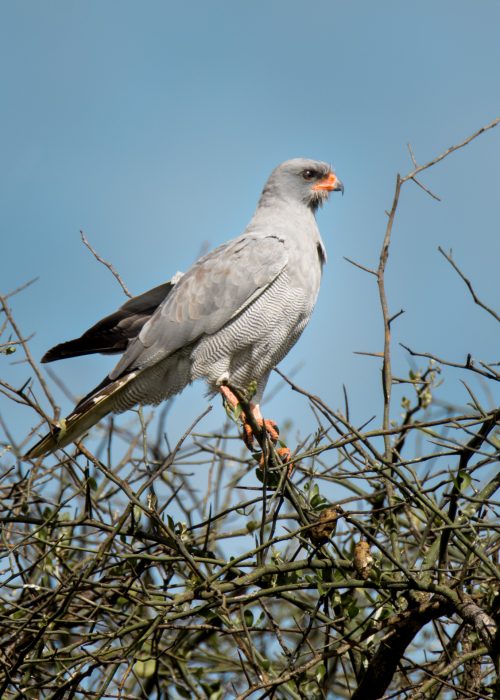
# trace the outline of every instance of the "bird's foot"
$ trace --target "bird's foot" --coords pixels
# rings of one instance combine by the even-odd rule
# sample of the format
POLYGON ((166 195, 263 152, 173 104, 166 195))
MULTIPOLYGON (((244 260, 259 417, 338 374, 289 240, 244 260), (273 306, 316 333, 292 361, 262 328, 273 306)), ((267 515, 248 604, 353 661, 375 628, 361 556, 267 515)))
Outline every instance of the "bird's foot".
MULTIPOLYGON (((253 429, 251 423, 256 424, 260 429, 264 429, 274 445, 279 442, 279 429, 277 423, 273 420, 263 418, 258 404, 248 403, 253 421, 249 421, 246 414, 242 409, 238 399, 228 386, 222 385, 219 389, 224 401, 226 405, 231 411, 234 419, 241 419, 243 430, 243 440, 250 451, 254 449, 255 434, 253 429)), ((288 462, 291 458, 291 452, 289 448, 283 445, 275 450, 284 463, 288 462)), ((289 465, 288 476, 292 474, 293 465, 289 465)), ((261 458, 261 466, 263 465, 264 457, 261 458)))
MULTIPOLYGON (((269 488, 277 488, 282 481, 282 471, 275 468, 279 466, 274 459, 271 466, 275 467, 266 473, 268 462, 263 452, 261 454, 257 471, 257 476, 261 482, 266 483, 269 488)), ((293 464, 287 464, 291 458, 291 453, 289 447, 283 446, 276 449, 276 453, 286 469, 286 477, 288 480, 291 476, 293 471, 293 464)))
MULTIPOLYGON (((254 411, 253 416, 255 421, 260 428, 265 428, 266 432, 273 443, 277 442, 279 438, 279 430, 275 421, 268 419, 263 419, 260 415, 257 417, 254 411)), ((243 438, 246 445, 252 451, 255 437, 252 427, 247 421, 245 416, 243 414, 243 438)))
MULTIPOLYGON (((277 452, 281 459, 284 464, 290 461, 291 457, 291 452, 289 448, 284 446, 277 449, 277 452)), ((287 471, 287 477, 290 478, 292 474, 294 466, 293 463, 289 463, 287 471)))
POLYGON ((249 449, 253 449, 253 444, 255 437, 254 431, 251 425, 252 422, 260 428, 264 428, 274 444, 279 440, 279 430, 275 421, 263 418, 258 404, 250 402, 248 404, 253 421, 248 420, 246 413, 242 408, 239 399, 227 385, 221 385, 219 390, 226 405, 230 410, 234 419, 241 419, 243 427, 243 439, 246 445, 249 449))
POLYGON ((291 458, 291 452, 289 448, 285 446, 277 449, 277 452, 283 462, 288 462, 291 458))

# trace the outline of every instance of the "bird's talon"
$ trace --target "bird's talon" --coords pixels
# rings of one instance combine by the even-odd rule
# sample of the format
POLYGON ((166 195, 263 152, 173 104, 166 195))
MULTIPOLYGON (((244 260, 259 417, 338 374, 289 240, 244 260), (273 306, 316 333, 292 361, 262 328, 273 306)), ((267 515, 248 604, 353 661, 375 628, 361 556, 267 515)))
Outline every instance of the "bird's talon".
MULTIPOLYGON (((281 459, 285 464, 290 461, 291 457, 291 452, 289 448, 285 446, 278 448, 277 452, 281 459)), ((288 467, 287 473, 287 477, 290 478, 293 472, 294 466, 292 462, 288 467)))
POLYGON ((269 419, 263 420, 263 424, 271 440, 275 443, 279 440, 279 429, 276 422, 269 419))
POLYGON ((248 423, 244 422, 243 425, 243 439, 247 447, 251 452, 253 448, 254 436, 251 426, 248 423))
POLYGON ((282 461, 287 462, 291 459, 291 452, 289 448, 285 446, 278 448, 277 451, 278 454, 282 460, 282 461))
MULTIPOLYGON (((273 443, 277 443, 279 439, 279 428, 274 420, 260 418, 256 420, 258 426, 265 429, 270 439, 273 443)), ((246 445, 250 450, 252 448, 255 436, 251 426, 243 418, 243 439, 246 445)))

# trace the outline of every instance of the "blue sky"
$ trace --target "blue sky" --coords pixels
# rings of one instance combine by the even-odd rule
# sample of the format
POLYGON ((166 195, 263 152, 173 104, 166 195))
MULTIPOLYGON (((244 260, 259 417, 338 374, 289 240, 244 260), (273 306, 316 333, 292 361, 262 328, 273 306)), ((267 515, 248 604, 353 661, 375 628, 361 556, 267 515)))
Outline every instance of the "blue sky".
MULTIPOLYGON (((375 280, 344 262, 343 255, 373 267, 377 260, 397 172, 406 173, 411 167, 406 144, 410 141, 421 164, 500 115, 500 4, 494 0, 344 2, 280 0, 245 2, 194 0, 188 3, 109 1, 0 1, 0 231, 0 291, 5 294, 36 275, 40 281, 12 300, 14 313, 37 358, 56 343, 76 335, 124 301, 120 288, 106 269, 97 263, 79 241, 80 228, 100 254, 112 261, 134 293, 140 293, 188 267, 202 251, 240 233, 252 215, 261 188, 275 164, 300 155, 331 161, 345 185, 345 197, 334 196, 318 217, 329 258, 315 315, 303 338, 281 367, 286 372, 303 362, 296 381, 335 407, 342 406, 342 383, 349 389, 352 415, 359 424, 382 409, 378 360, 352 353, 382 350, 382 331, 375 280)), ((407 312, 395 324, 394 372, 406 375, 410 364, 397 342, 461 362, 467 353, 492 362, 499 342, 494 321, 472 303, 465 287, 436 249, 450 248, 484 300, 494 307, 499 299, 500 126, 421 177, 444 200, 439 204, 411 183, 403 192, 386 276, 390 308, 407 312)), ((100 357, 62 362, 56 370, 78 396, 89 391, 114 364, 100 357)), ((206 405, 202 386, 188 390, 169 417, 174 440, 206 405)), ((275 397, 266 410, 280 423, 302 405, 287 389, 275 397)), ((458 372, 447 371, 441 396, 461 404, 469 400, 458 372)), ((13 357, 0 357, 2 377, 20 386, 31 373, 13 357)), ((18 438, 34 420, 25 409, 8 407, 9 426, 18 438)), ((485 405, 498 400, 469 376, 485 405)), ((219 425, 223 416, 218 404, 203 426, 219 425)), ((302 432, 315 425, 311 417, 300 416, 302 432)), ((65 412, 72 405, 55 389, 65 412)))

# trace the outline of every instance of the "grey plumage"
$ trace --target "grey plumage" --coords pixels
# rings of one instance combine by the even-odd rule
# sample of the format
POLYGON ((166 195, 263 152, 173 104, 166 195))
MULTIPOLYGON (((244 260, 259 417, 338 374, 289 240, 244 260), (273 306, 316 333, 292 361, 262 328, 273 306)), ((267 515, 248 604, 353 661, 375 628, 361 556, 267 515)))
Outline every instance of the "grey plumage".
POLYGON ((274 170, 264 188, 254 216, 243 234, 216 249, 199 260, 173 284, 168 283, 127 302, 120 310, 97 324, 79 339, 57 346, 44 356, 45 361, 87 352, 114 352, 126 349, 121 359, 105 380, 78 404, 70 416, 31 449, 26 457, 33 458, 69 444, 109 412, 122 412, 137 404, 155 404, 178 393, 193 380, 204 379, 213 394, 225 383, 244 392, 254 380, 257 387, 253 402, 260 403, 271 369, 281 361, 298 339, 309 319, 316 301, 326 254, 315 219, 315 211, 332 190, 344 189, 326 163, 304 159, 295 159, 284 163, 274 170))

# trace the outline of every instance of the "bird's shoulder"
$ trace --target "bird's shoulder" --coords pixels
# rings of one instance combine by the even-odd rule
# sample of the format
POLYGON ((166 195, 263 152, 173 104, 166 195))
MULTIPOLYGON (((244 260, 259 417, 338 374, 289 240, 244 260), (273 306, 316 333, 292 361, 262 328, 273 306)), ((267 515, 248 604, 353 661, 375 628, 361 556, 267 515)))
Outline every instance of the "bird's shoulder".
POLYGON ((234 309, 235 302, 238 307, 256 292, 270 284, 286 265, 288 258, 288 253, 283 238, 278 235, 253 232, 234 239, 218 247, 196 262, 185 274, 176 286, 175 293, 166 299, 161 312, 169 317, 173 312, 177 320, 181 320, 181 309, 185 310, 191 318, 193 314, 199 318, 208 315, 216 308, 234 309))

